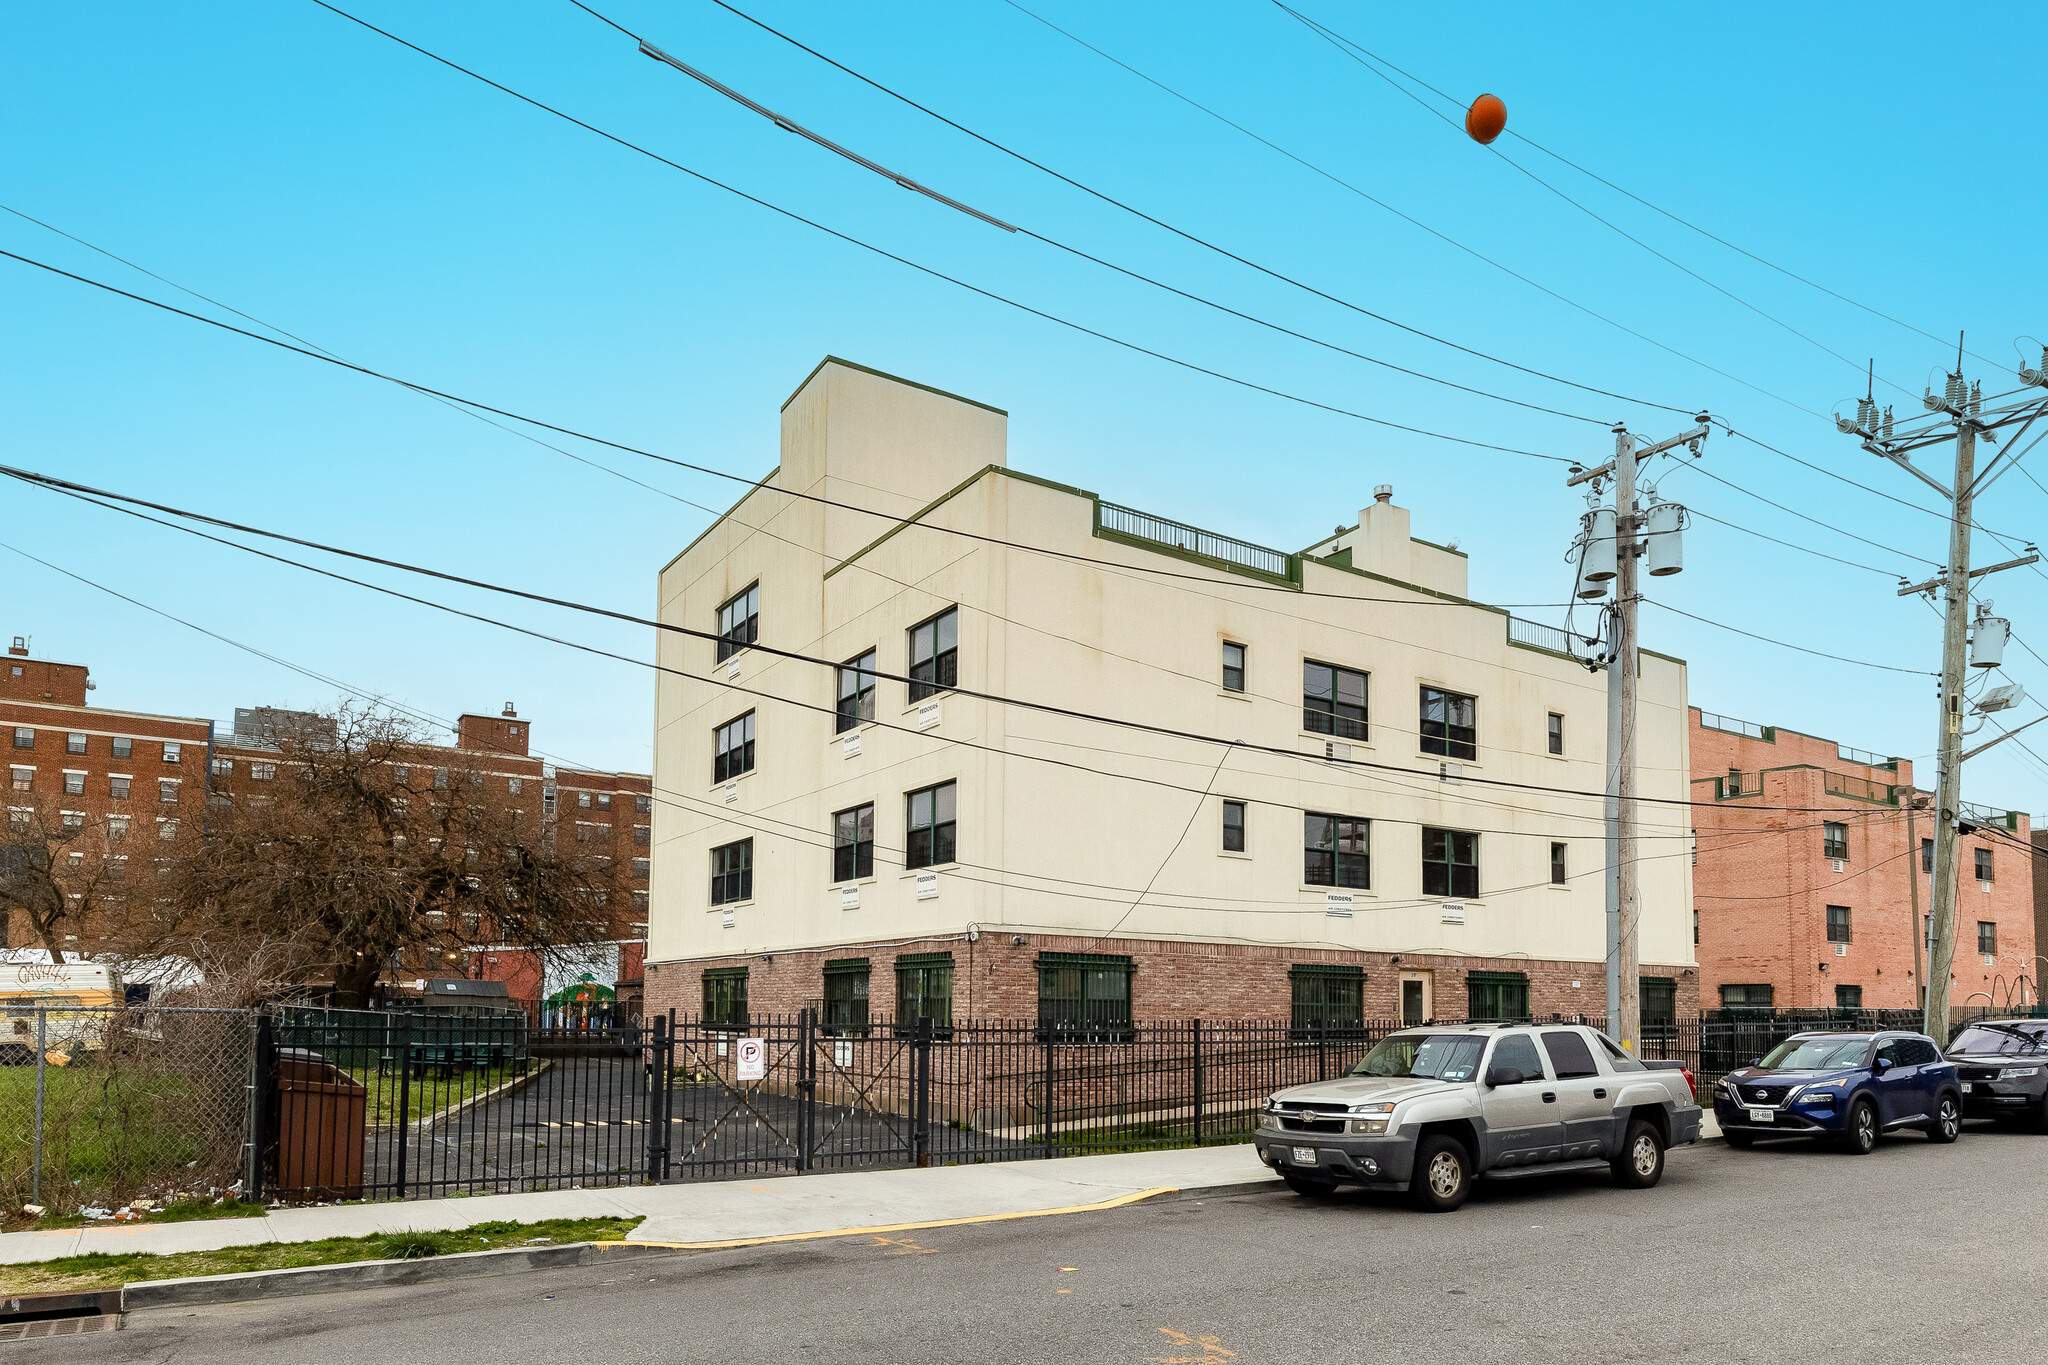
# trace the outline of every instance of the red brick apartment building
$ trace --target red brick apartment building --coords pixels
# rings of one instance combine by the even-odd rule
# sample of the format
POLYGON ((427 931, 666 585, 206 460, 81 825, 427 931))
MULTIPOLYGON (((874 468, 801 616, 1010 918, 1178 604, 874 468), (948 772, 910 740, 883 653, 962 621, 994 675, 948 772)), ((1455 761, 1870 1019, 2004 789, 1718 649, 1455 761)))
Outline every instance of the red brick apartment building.
MULTIPOLYGON (((151 840, 175 836, 180 822, 201 822, 208 797, 256 791, 279 776, 278 728, 308 718, 265 708, 238 708, 232 726, 207 719, 102 709, 89 704, 92 686, 87 665, 32 658, 25 638, 16 636, 0 674, 0 744, 7 747, 9 824, 18 830, 40 814, 92 830, 90 854, 107 860, 109 878, 126 881, 128 864, 147 865, 151 840)), ((500 715, 466 714, 458 719, 453 746, 422 745, 412 757, 419 770, 401 777, 426 789, 448 784, 451 772, 474 784, 505 784, 503 795, 540 825, 617 865, 629 890, 627 903, 612 908, 612 931, 622 945, 644 934, 650 865, 651 781, 648 775, 559 769, 530 752, 531 726, 507 703, 500 715)), ((530 995, 540 995, 540 974, 526 958, 480 942, 440 961, 406 961, 397 977, 463 974, 531 985, 530 995)), ((0 947, 40 947, 32 935, 0 914, 0 947)), ((90 921, 63 946, 88 955, 115 946, 97 939, 90 921)), ((640 945, 618 953, 620 974, 639 977, 640 945)))
MULTIPOLYGON (((1690 712, 1696 858, 1693 883, 1701 998, 1704 1008, 1915 1008, 1924 969, 1915 959, 1914 883, 1922 923, 1930 908, 1934 815, 1930 793, 1915 790, 1911 761, 1858 751, 1818 737, 1702 712, 1690 712)), ((2034 863, 2029 815, 1966 805, 1965 818, 1979 829, 1961 841, 1952 995, 1956 1007, 2037 1002, 2034 863)))

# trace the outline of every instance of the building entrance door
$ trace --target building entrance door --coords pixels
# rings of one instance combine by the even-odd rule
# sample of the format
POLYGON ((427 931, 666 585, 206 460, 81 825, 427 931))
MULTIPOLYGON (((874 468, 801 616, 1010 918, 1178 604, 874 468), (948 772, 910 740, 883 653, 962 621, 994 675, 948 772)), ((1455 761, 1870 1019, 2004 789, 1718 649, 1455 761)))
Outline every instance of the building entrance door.
POLYGON ((1403 1025, 1416 1025, 1434 1017, 1432 973, 1425 971, 1402 971, 1401 976, 1401 1016, 1403 1025))

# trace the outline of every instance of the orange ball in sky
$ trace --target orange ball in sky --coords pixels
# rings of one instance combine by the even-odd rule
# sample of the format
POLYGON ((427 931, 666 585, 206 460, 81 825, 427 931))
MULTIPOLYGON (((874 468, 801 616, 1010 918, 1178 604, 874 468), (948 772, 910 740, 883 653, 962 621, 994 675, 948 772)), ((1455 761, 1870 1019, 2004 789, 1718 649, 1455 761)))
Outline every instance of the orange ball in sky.
POLYGON ((1493 94, 1483 94, 1473 101, 1466 114, 1465 125, 1468 135, 1481 144, 1488 144, 1495 140, 1505 128, 1507 114, 1504 102, 1493 94))

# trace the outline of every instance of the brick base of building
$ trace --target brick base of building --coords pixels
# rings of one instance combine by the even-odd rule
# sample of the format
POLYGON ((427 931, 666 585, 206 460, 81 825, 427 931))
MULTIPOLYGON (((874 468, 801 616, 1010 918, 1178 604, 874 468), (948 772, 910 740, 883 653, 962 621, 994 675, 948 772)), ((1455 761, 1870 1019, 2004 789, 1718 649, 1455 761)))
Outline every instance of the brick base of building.
MULTIPOLYGON (((1455 1019, 1468 1015, 1468 972, 1520 973, 1526 977, 1532 1016, 1605 1014, 1604 963, 1410 953, 1396 954, 1134 939, 1112 939, 993 931, 970 940, 964 933, 888 943, 645 964, 645 1008, 651 1013, 701 1014, 703 972, 712 969, 747 968, 747 1010, 754 1015, 792 1014, 820 1003, 824 994, 824 965, 830 961, 865 958, 870 966, 871 1013, 880 1018, 894 1013, 894 964, 899 956, 951 952, 954 961, 953 1020, 1034 1020, 1038 1014, 1038 954, 1116 954, 1132 959, 1131 1016, 1134 1020, 1286 1020, 1292 1012, 1291 967, 1339 965, 1362 968, 1365 1019, 1400 1019, 1402 972, 1430 972, 1433 1017, 1455 1019)), ((1641 975, 1675 981, 1677 1016, 1699 1016, 1699 980, 1695 967, 1644 964, 1641 975)))

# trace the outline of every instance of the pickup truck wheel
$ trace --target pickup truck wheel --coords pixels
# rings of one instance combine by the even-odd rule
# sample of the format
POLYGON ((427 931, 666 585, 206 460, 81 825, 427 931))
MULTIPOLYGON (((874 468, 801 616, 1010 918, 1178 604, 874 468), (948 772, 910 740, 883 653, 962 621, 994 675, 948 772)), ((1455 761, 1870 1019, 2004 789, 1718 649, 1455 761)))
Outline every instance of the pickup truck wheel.
POLYGON ((1327 1197, 1333 1195, 1337 1187, 1334 1182, 1312 1179, 1291 1175, 1284 1175, 1283 1180, 1287 1187, 1297 1194, 1307 1197, 1327 1197))
POLYGON ((1935 1117, 1925 1130, 1931 1142, 1946 1144, 1955 1142, 1960 1134, 1961 1113, 1959 1102, 1953 1094, 1944 1092, 1939 1096, 1935 1117))
POLYGON ((1867 1097, 1855 1101, 1851 1108, 1841 1139, 1841 1149, 1850 1154, 1866 1155, 1875 1149, 1879 1137, 1879 1125, 1876 1107, 1867 1097))
POLYGON ((1425 1138, 1418 1144, 1410 1187, 1411 1198, 1418 1207, 1426 1211, 1443 1212, 1455 1210, 1465 1202, 1472 1185, 1471 1159, 1463 1145, 1454 1138, 1444 1134, 1437 1134, 1425 1138))
POLYGON ((1613 1162, 1611 1168, 1616 1182, 1627 1188, 1651 1188, 1660 1181, 1665 1165, 1665 1146, 1654 1124, 1641 1118, 1630 1123, 1621 1153, 1613 1162))

